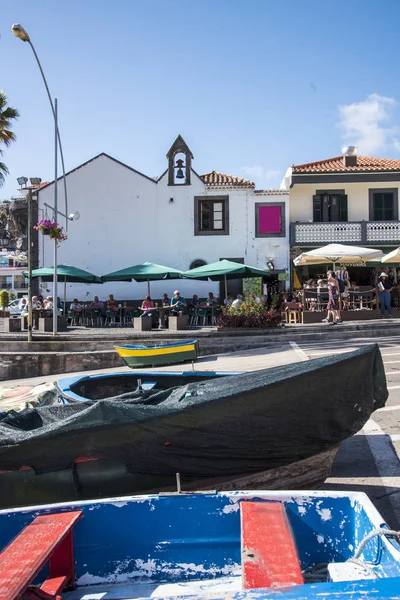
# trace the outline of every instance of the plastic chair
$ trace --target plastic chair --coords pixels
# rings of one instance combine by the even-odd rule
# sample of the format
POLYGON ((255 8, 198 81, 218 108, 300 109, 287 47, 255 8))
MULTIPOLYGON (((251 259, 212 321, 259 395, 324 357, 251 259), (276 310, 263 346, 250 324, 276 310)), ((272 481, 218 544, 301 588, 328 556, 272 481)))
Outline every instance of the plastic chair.
POLYGON ((93 327, 95 323, 99 326, 103 325, 102 324, 102 310, 100 309, 90 309, 86 314, 86 319, 89 324, 89 321, 93 327))
POLYGON ((77 325, 76 315, 74 311, 70 310, 68 311, 67 320, 68 320, 70 325, 73 326, 77 325))
POLYGON ((189 306, 188 310, 189 318, 189 325, 197 325, 198 321, 198 314, 195 306, 189 306))
POLYGON ((110 309, 107 309, 106 314, 105 321, 105 325, 116 325, 116 317, 117 313, 110 309))
POLYGON ((199 307, 197 311, 198 322, 202 320, 202 326, 205 326, 207 323, 207 321, 209 313, 209 309, 199 307))

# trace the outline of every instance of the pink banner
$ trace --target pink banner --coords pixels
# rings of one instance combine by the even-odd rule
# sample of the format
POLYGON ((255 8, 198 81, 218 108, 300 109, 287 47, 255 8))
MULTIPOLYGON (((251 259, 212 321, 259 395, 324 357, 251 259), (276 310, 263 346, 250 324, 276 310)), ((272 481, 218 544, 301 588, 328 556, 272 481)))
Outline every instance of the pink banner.
POLYGON ((259 233, 281 233, 281 206, 259 206, 259 233))

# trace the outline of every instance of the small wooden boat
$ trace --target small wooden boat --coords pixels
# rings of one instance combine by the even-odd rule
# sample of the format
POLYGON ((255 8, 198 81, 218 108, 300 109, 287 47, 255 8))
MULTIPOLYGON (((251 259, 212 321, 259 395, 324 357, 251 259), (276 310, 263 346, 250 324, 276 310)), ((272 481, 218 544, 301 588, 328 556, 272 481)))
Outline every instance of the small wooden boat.
MULTIPOLYGON (((370 345, 350 353, 226 377, 212 377, 175 386, 146 389, 142 386, 112 397, 45 406, 6 416, 0 423, 0 507, 21 506, 50 502, 107 497, 111 488, 117 495, 166 491, 174 487, 175 473, 180 472, 185 489, 255 489, 309 488, 321 483, 327 476, 339 444, 362 428, 374 410, 383 407, 388 396, 382 358, 377 345, 370 345), (332 394, 332 381, 344 381, 339 393, 332 394)), ((101 395, 101 382, 97 380, 92 391, 88 388, 76 389, 80 395, 101 395)))
POLYGON ((151 366, 156 366, 179 363, 187 361, 193 361, 197 359, 199 352, 199 347, 198 340, 191 340, 167 344, 163 344, 151 346, 137 345, 115 346, 115 349, 128 367, 133 368, 151 366))
POLYGON ((398 598, 400 586, 400 552, 396 538, 365 494, 346 492, 288 492, 237 491, 225 493, 177 493, 165 495, 118 497, 92 502, 76 502, 0 511, 0 596, 6 600, 25 598, 59 598, 63 600, 173 598, 209 598, 215 600, 261 600, 269 597, 295 600, 330 598, 398 598))
POLYGON ((110 373, 99 375, 91 375, 70 377, 57 380, 54 385, 57 391, 57 401, 65 404, 78 401, 99 400, 109 398, 118 398, 122 395, 131 393, 137 390, 166 390, 178 386, 182 386, 211 379, 240 374, 236 372, 196 371, 169 372, 165 371, 133 371, 135 372, 110 373))

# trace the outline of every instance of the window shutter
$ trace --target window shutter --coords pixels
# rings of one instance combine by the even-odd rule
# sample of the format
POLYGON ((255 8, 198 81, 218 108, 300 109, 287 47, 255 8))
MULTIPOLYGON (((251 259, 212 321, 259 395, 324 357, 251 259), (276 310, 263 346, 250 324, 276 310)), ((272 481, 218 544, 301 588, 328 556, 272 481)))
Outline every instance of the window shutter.
POLYGON ((322 222, 322 202, 321 195, 314 195, 313 198, 313 221, 316 222, 322 222))
POLYGON ((343 222, 344 221, 348 222, 348 199, 347 195, 341 195, 339 198, 339 220, 343 222))

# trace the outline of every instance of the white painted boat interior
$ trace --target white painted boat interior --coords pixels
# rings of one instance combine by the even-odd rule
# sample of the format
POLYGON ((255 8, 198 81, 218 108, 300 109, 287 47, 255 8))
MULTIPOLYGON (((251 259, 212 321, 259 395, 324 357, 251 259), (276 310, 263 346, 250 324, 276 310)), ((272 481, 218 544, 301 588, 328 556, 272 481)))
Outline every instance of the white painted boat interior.
POLYGON ((110 584, 93 585, 81 587, 71 592, 63 593, 63 600, 136 600, 139 598, 150 598, 175 597, 191 595, 207 595, 213 593, 226 594, 241 591, 242 587, 242 580, 241 576, 234 576, 200 581, 191 581, 172 583, 130 582, 110 584))

